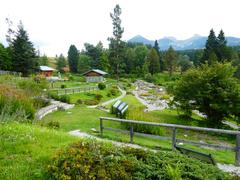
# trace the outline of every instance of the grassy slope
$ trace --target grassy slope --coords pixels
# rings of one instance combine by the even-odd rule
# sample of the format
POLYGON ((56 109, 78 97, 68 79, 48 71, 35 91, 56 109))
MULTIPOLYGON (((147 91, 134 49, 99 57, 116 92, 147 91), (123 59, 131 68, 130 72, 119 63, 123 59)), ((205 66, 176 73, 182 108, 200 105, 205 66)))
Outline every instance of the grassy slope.
POLYGON ((71 136, 59 131, 51 130, 44 128, 38 128, 38 126, 13 123, 9 124, 0 124, 0 179, 47 179, 44 177, 44 173, 47 163, 49 162, 50 158, 58 148, 65 146, 70 143, 77 141, 77 138, 71 136))

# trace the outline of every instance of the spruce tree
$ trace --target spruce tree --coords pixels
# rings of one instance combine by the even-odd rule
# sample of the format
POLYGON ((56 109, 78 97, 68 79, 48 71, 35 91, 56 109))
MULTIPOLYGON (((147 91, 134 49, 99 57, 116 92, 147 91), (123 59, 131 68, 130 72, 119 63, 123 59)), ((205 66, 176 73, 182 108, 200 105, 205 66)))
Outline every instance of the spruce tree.
POLYGON ((29 39, 28 35, 21 22, 20 23, 18 26, 18 30, 16 34, 16 36, 13 40, 12 47, 12 60, 13 70, 19 72, 20 72, 24 75, 22 76, 26 76, 34 72, 37 68, 37 62, 36 55, 34 47, 32 43, 29 39))
POLYGON ((74 73, 77 73, 78 69, 79 53, 75 45, 71 45, 68 51, 68 59, 70 71, 74 73))
POLYGON ((112 18, 113 26, 113 37, 108 38, 109 42, 110 40, 109 49, 109 62, 112 68, 111 68, 113 72, 112 73, 116 74, 116 78, 119 79, 120 72, 123 70, 124 64, 123 62, 124 58, 125 43, 121 40, 124 30, 121 26, 121 21, 120 16, 122 12, 120 6, 118 5, 116 5, 113 13, 110 13, 110 17, 112 18))
POLYGON ((147 60, 149 63, 149 71, 152 75, 159 72, 160 71, 159 58, 159 57, 156 50, 153 48, 152 48, 147 58, 147 60))
POLYGON ((227 46, 227 41, 224 34, 223 30, 221 30, 217 38, 218 44, 218 49, 216 50, 216 54, 220 62, 222 62, 226 60, 229 60, 227 61, 231 60, 232 57, 231 56, 232 54, 230 50, 227 46))
POLYGON ((164 64, 162 60, 162 57, 161 57, 159 45, 157 40, 155 40, 154 47, 153 47, 156 51, 159 57, 160 71, 162 72, 164 69, 164 64))
POLYGON ((0 70, 10 70, 11 68, 12 63, 11 61, 11 57, 9 52, 7 48, 5 48, 0 42, 0 70))
POLYGON ((172 47, 173 46, 170 46, 166 53, 165 58, 165 60, 166 66, 169 72, 170 76, 171 76, 176 66, 177 62, 177 53, 175 51, 172 47))
POLYGON ((217 55, 216 51, 218 47, 218 43, 217 38, 213 29, 212 30, 211 28, 210 33, 206 42, 206 43, 202 59, 201 60, 202 63, 205 63, 207 61, 209 63, 210 63, 209 60, 211 54, 215 53, 217 55))

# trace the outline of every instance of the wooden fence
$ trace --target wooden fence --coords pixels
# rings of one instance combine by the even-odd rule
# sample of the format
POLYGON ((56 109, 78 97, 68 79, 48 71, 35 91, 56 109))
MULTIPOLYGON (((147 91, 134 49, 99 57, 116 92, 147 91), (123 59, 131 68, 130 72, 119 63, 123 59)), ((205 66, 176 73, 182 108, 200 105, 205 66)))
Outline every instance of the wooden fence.
POLYGON ((89 87, 82 87, 66 88, 61 88, 53 89, 49 89, 50 92, 56 92, 58 96, 59 95, 67 95, 80 93, 84 92, 88 92, 96 90, 98 90, 98 87, 96 86, 93 86, 89 87))
POLYGON ((162 140, 171 140, 172 142, 172 149, 176 151, 176 144, 180 142, 193 145, 204 146, 221 149, 233 151, 235 152, 235 164, 240 167, 240 131, 226 130, 221 129, 207 128, 191 126, 179 125, 175 124, 157 123, 141 121, 131 120, 127 120, 115 118, 104 117, 100 117, 100 129, 101 137, 103 134, 103 129, 118 132, 122 132, 129 133, 130 135, 130 142, 133 143, 133 139, 134 135, 144 136, 145 137, 149 137, 162 140), (217 144, 210 144, 201 142, 191 141, 187 140, 177 139, 177 129, 182 129, 187 130, 198 131, 215 133, 232 135, 236 136, 236 145, 235 147, 219 145, 217 144), (139 124, 149 126, 162 127, 171 128, 172 130, 172 136, 170 137, 154 135, 142 133, 134 132, 133 124, 139 124), (130 129, 128 130, 116 129, 109 127, 104 127, 103 122, 106 121, 111 121, 123 123, 128 123, 130 127, 130 129))

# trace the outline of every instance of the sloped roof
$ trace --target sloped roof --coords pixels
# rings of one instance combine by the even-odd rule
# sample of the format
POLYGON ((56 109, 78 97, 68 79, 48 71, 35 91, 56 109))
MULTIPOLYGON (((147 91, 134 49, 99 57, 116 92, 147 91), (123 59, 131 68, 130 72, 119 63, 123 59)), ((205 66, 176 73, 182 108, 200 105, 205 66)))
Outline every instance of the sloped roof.
POLYGON ((41 71, 53 71, 56 70, 52 68, 47 66, 41 66, 39 67, 41 71))
POLYGON ((102 75, 104 75, 108 74, 108 73, 98 69, 92 69, 82 74, 84 75, 88 74, 89 72, 93 72, 92 71, 102 75))

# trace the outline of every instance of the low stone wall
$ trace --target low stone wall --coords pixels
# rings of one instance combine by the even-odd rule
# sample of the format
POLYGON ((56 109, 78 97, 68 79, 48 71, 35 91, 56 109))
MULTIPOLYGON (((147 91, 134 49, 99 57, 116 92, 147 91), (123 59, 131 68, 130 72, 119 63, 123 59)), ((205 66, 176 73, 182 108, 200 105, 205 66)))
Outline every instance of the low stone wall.
POLYGON ((52 101, 52 104, 46 107, 42 108, 38 111, 37 112, 35 115, 35 116, 37 119, 41 119, 48 114, 58 110, 61 109, 61 110, 65 110, 73 108, 75 106, 74 104, 70 104, 64 103, 57 101, 52 101))

